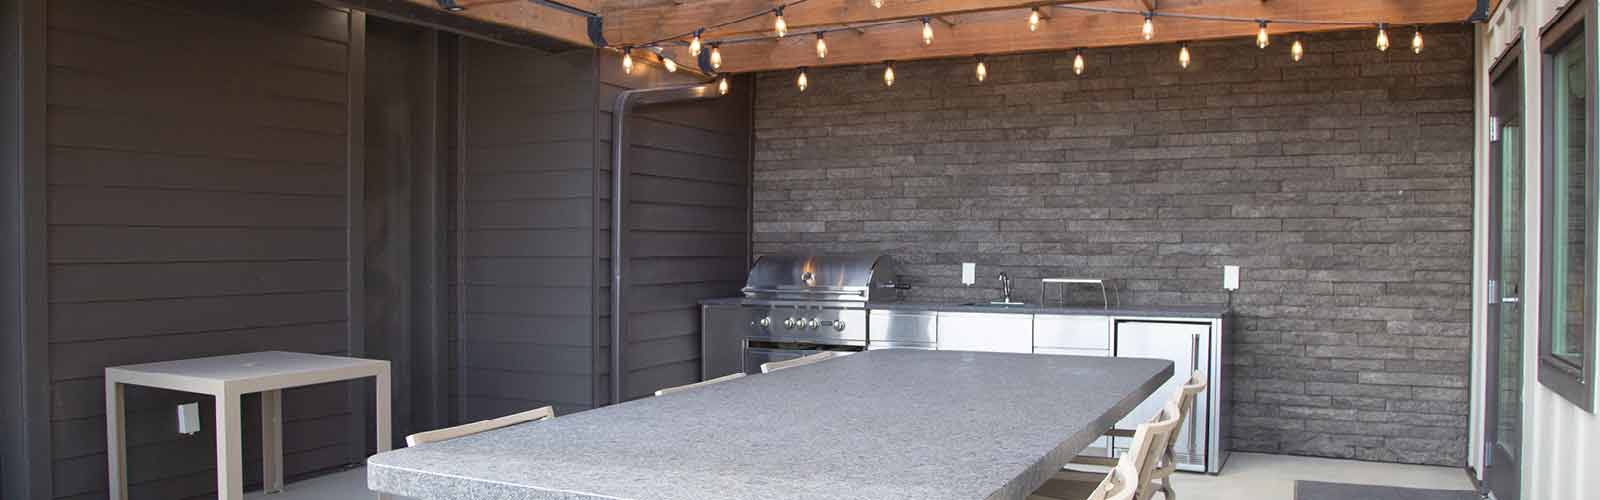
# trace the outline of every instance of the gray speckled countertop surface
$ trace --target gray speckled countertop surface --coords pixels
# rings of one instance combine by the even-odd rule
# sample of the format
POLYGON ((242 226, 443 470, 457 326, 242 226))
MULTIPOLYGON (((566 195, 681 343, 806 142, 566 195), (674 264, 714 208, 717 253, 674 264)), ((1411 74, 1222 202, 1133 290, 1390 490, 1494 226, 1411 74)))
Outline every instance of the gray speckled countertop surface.
MULTIPOLYGON (((1129 317, 1178 318, 1213 319, 1224 315, 1228 312, 1225 306, 1217 305, 1145 306, 1120 306, 1108 308, 1075 306, 1043 306, 1032 304, 1017 306, 998 306, 907 301, 903 302, 871 302, 864 304, 864 308, 874 310, 887 310, 1002 313, 1025 314, 1103 315, 1129 317)), ((740 297, 701 299, 701 305, 743 305, 747 304, 774 305, 767 301, 753 301, 740 297)), ((849 307, 863 307, 863 304, 834 303, 849 307)))
POLYGON ((1173 363, 1163 360, 937 351, 883 350, 861 353, 819 363, 469 436, 375 455, 368 460, 368 485, 376 491, 432 500, 590 499, 715 500, 789 499, 804 500, 951 500, 1022 499, 1171 376, 1173 363))

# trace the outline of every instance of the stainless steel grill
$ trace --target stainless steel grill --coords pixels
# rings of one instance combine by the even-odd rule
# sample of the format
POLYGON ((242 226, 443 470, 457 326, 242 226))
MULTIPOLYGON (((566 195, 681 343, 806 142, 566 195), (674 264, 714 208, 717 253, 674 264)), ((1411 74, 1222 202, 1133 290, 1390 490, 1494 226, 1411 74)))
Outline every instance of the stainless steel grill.
POLYGON ((789 359, 821 351, 864 351, 868 341, 865 305, 869 302, 893 301, 898 299, 894 262, 886 256, 792 256, 776 255, 762 257, 752 266, 741 298, 715 301, 704 306, 702 319, 704 376, 708 378, 741 371, 755 373, 761 363, 789 359))
POLYGON ((742 291, 747 298, 765 300, 869 302, 895 300, 894 265, 892 260, 885 256, 765 256, 758 259, 752 267, 742 291))

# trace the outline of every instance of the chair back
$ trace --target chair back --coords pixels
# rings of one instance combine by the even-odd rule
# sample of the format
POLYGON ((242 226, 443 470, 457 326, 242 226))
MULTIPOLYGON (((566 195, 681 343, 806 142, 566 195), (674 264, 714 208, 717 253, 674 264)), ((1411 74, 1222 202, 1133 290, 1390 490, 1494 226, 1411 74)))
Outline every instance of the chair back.
POLYGON ((760 364, 761 372, 764 374, 784 369, 811 364, 830 359, 839 355, 835 352, 831 351, 826 351, 790 360, 771 362, 760 364))
POLYGON ((1105 478, 1090 495, 1087 500, 1133 500, 1138 491, 1137 473, 1135 467, 1131 461, 1123 460, 1110 470, 1105 478))
POLYGON ((547 406, 541 408, 487 420, 483 420, 461 425, 418 433, 407 436, 406 441, 408 447, 429 443, 443 441, 528 422, 549 419, 555 416, 553 407, 547 406))
POLYGON ((1177 433, 1182 419, 1180 406, 1173 402, 1168 402, 1150 422, 1138 426, 1128 450, 1124 453, 1119 462, 1131 462, 1136 479, 1135 484, 1144 487, 1154 478, 1154 473, 1169 445, 1177 433))
POLYGON ((665 388, 655 391, 654 395, 658 397, 664 395, 706 386, 728 381, 744 377, 745 373, 740 372, 695 383, 672 387, 665 388))
POLYGON ((1173 401, 1179 404, 1181 418, 1180 425, 1189 418, 1197 396, 1206 389, 1208 385, 1206 372, 1200 371, 1195 371, 1172 396, 1173 401))

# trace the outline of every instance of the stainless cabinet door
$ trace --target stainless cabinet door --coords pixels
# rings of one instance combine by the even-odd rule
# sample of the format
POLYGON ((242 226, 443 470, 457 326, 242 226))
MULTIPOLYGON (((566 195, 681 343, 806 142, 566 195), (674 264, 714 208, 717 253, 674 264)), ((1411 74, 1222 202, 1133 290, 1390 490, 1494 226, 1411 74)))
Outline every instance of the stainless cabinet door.
POLYGON ((1032 316, 1027 314, 997 313, 955 313, 939 312, 938 317, 938 350, 982 351, 988 352, 1031 353, 1033 349, 1032 336, 1032 316))
POLYGON ((933 344, 937 342, 937 313, 925 311, 870 310, 868 314, 868 339, 873 343, 896 343, 933 344))
POLYGON ((1034 346, 1046 348, 1094 349, 1107 350, 1111 348, 1111 337, 1110 318, 1104 316, 1052 315, 1040 314, 1034 316, 1034 346))
POLYGON ((745 351, 743 371, 748 374, 761 374, 760 366, 765 363, 790 360, 816 353, 818 351, 785 350, 745 347, 745 351))
MULTIPOLYGON (((1149 422, 1173 396, 1193 371, 1203 368, 1209 374, 1211 324, 1134 321, 1121 321, 1116 324, 1116 357, 1168 359, 1174 362, 1174 374, 1150 397, 1119 422, 1116 428, 1134 431, 1138 424, 1149 422)), ((1189 418, 1181 427, 1174 443, 1174 452, 1181 467, 1190 470, 1203 470, 1207 445, 1210 409, 1207 396, 1203 392, 1196 400, 1189 418)), ((1117 438, 1117 449, 1126 450, 1129 438, 1117 438)))

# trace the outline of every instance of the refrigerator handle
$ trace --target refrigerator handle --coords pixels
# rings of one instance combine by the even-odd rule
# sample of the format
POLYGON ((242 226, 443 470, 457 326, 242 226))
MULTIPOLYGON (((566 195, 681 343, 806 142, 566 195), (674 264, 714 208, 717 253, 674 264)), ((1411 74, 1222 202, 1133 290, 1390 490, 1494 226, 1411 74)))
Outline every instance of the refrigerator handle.
MULTIPOLYGON (((1191 405, 1188 425, 1189 429, 1188 444, 1188 452, 1190 461, 1194 462, 1197 455, 1197 437, 1198 431, 1196 427, 1197 417, 1195 410, 1197 406, 1199 395, 1195 395, 1194 400, 1187 402, 1191 405)), ((1200 339, 1201 335, 1197 333, 1192 334, 1191 365, 1191 369, 1198 369, 1201 362, 1199 351, 1200 339)), ((1180 391, 1182 390, 1181 385, 1187 382, 1189 374, 1182 374, 1182 378, 1185 382, 1180 384, 1180 391)))

